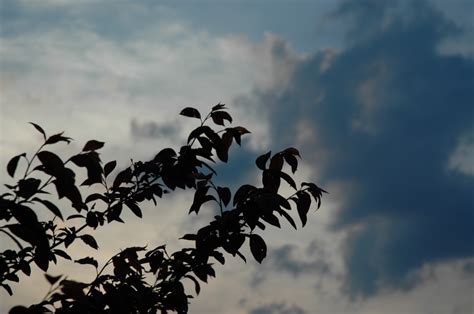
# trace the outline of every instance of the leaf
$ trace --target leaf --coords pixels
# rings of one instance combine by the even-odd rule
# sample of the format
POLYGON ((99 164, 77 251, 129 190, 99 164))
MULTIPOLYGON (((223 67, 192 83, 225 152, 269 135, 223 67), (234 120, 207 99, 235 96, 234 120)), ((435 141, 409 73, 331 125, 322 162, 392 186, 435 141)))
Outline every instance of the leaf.
POLYGON ((59 249, 55 249, 54 251, 53 249, 53 253, 56 255, 68 260, 72 260, 70 256, 65 252, 64 251, 59 249))
POLYGON ((71 157, 70 159, 73 163, 79 167, 85 167, 87 170, 87 179, 80 185, 91 185, 95 183, 102 183, 102 169, 100 164, 100 160, 97 153, 93 151, 90 152, 78 154, 71 157))
POLYGON ((233 129, 237 131, 241 134, 241 135, 251 133, 249 130, 244 127, 240 126, 233 127, 233 129))
POLYGON ((172 161, 174 161, 177 155, 175 151, 171 148, 166 148, 164 149, 163 149, 155 156, 153 160, 156 162, 165 163, 172 161))
POLYGON ((196 240, 196 235, 194 234, 185 234, 184 236, 179 239, 181 239, 185 240, 194 241, 196 240))
POLYGON ((85 202, 86 203, 87 203, 98 200, 102 200, 103 202, 107 204, 108 202, 108 200, 106 196, 98 193, 93 193, 86 197, 85 202))
POLYGON ((211 254, 211 256, 213 256, 217 261, 223 265, 225 264, 225 260, 224 256, 221 252, 217 251, 213 251, 211 254))
POLYGON ((252 234, 248 237, 250 237, 250 249, 252 254, 258 263, 261 263, 266 256, 267 250, 267 249, 266 245, 264 241, 259 235, 255 234, 252 234))
POLYGON ((194 108, 190 107, 186 107, 180 112, 180 116, 181 115, 188 117, 196 118, 201 119, 201 116, 198 110, 194 108))
POLYGON ((130 168, 128 168, 118 173, 114 180, 113 184, 113 188, 115 189, 119 187, 122 183, 129 183, 132 177, 132 172, 130 168))
POLYGON ((301 157, 298 150, 295 148, 291 147, 286 149, 285 148, 284 153, 285 153, 293 155, 300 157, 301 157))
POLYGON ((22 260, 19 265, 20 268, 22 272, 28 276, 30 276, 31 272, 31 268, 29 264, 29 263, 24 260, 22 260))
POLYGON ((36 130, 37 130, 42 134, 44 139, 46 140, 46 134, 42 127, 37 124, 33 123, 34 122, 29 122, 30 124, 34 126, 36 130))
POLYGON ((285 154, 284 157, 285 161, 290 165, 293 175, 296 172, 298 164, 296 157, 294 157, 294 155, 285 154))
POLYGON ((250 193, 257 189, 254 186, 246 184, 239 187, 239 188, 234 195, 233 204, 234 206, 239 203, 240 203, 246 199, 250 193))
POLYGON ((231 192, 229 188, 227 187, 219 187, 221 186, 217 187, 217 191, 220 198, 221 199, 225 206, 227 206, 230 201, 231 197, 231 192))
POLYGON ((296 231, 297 227, 294 220, 293 219, 288 213, 280 208, 278 208, 277 211, 281 216, 285 217, 288 221, 294 228, 296 231))
POLYGON ((264 170, 266 169, 266 164, 271 155, 271 151, 269 151, 269 152, 260 156, 256 159, 256 164, 259 169, 264 170))
MULTIPOLYGON (((14 295, 13 294, 11 287, 7 284, 3 284, 2 282, 1 286, 7 291, 10 296, 14 295)), ((12 313, 12 310, 16 308, 21 308, 19 307, 21 306, 16 306, 10 310, 10 313, 12 313)), ((27 309, 25 307, 20 307, 22 308, 24 308, 25 312, 22 313, 26 313, 27 309)), ((20 313, 22 312, 17 312, 20 313)))
POLYGON ((55 154, 51 152, 47 151, 42 151, 37 154, 38 158, 44 167, 44 171, 48 174, 50 175, 57 176, 61 173, 64 168, 64 164, 62 160, 55 154))
POLYGON ((140 218, 142 218, 142 213, 140 208, 135 202, 131 201, 126 201, 125 203, 130 209, 134 214, 140 218))
POLYGON ((95 249, 98 249, 98 245, 95 239, 90 235, 88 235, 87 234, 79 237, 84 243, 95 249))
POLYGON ((45 247, 41 245, 40 245, 36 247, 35 252, 34 261, 37 266, 42 270, 46 272, 48 268, 49 264, 49 256, 50 254, 49 247, 45 247))
POLYGON ((232 118, 228 112, 224 111, 215 111, 211 112, 211 117, 213 121, 215 124, 224 126, 224 120, 226 120, 230 122, 228 123, 232 123, 232 118))
POLYGON ((56 276, 52 276, 46 273, 44 274, 46 279, 50 284, 50 285, 54 285, 62 276, 63 275, 56 276))
POLYGON ((4 277, 7 280, 15 282, 19 282, 19 278, 16 274, 12 273, 8 274, 4 277))
POLYGON ((38 189, 41 183, 42 182, 38 179, 32 178, 27 178, 29 179, 19 180, 18 185, 18 190, 17 195, 26 199, 30 198, 32 196, 38 192, 38 189))
POLYGON ((46 140, 45 145, 52 144, 54 144, 61 141, 67 142, 68 144, 70 143, 72 139, 71 138, 62 136, 62 134, 65 132, 62 132, 51 136, 46 140))
POLYGON ((217 155, 220 160, 224 162, 227 162, 228 160, 228 147, 220 147, 220 148, 216 150, 217 155))
POLYGON ((225 104, 218 103, 218 104, 212 107, 211 111, 215 111, 224 109, 225 108, 225 104))
POLYGON ((18 163, 20 158, 26 156, 26 152, 21 154, 14 157, 8 162, 7 167, 7 172, 13 179, 18 163))
POLYGON ((303 228, 304 227, 307 221, 307 215, 311 202, 310 196, 305 192, 299 192, 298 194, 297 207, 298 214, 301 220, 302 224, 303 228))
POLYGON ((270 165, 269 168, 274 170, 281 171, 283 166, 283 160, 284 160, 281 154, 275 154, 271 159, 270 165))
POLYGON ((85 145, 82 150, 84 152, 90 151, 94 151, 99 149, 103 147, 105 143, 100 141, 94 140, 89 140, 85 145))
POLYGON ((58 208, 54 204, 49 201, 40 199, 35 197, 31 200, 39 202, 48 208, 54 215, 59 217, 62 220, 64 220, 62 214, 58 208))
POLYGON ((117 164, 117 162, 115 161, 111 161, 106 164, 105 163, 104 170, 104 174, 106 178, 115 168, 117 164))
POLYGON ((94 258, 90 257, 86 257, 78 260, 73 261, 76 263, 87 265, 91 265, 95 267, 96 268, 98 268, 98 263, 94 258))
POLYGON ((307 189, 311 194, 317 203, 318 203, 317 207, 319 210, 321 203, 322 192, 323 193, 329 193, 316 185, 317 184, 311 183, 303 182, 301 186, 304 187, 304 186, 308 186, 308 189, 307 189))
POLYGON ((68 220, 80 218, 85 218, 83 215, 79 214, 74 214, 69 216, 65 219, 68 220))
POLYGON ((95 229, 97 228, 99 221, 98 223, 97 213, 92 211, 90 211, 87 213, 86 220, 87 225, 95 229))
POLYGON ((262 216, 262 219, 272 225, 278 228, 281 228, 281 226, 277 217, 272 213, 271 214, 267 214, 262 216))
POLYGON ((286 173, 282 172, 279 172, 279 176, 283 179, 292 187, 296 190, 297 188, 295 181, 286 173))
MULTIPOLYGON (((11 210, 11 212, 13 216, 20 224, 28 228, 34 228, 38 225, 38 220, 37 216, 34 211, 30 208, 20 204, 13 204, 11 210)), ((33 231, 35 230, 31 230, 29 231, 33 231)))

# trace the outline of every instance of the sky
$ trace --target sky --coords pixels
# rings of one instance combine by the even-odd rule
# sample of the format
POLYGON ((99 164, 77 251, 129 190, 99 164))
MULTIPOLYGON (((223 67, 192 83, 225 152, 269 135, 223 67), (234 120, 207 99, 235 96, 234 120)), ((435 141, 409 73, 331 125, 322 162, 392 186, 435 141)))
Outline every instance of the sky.
MULTIPOLYGON (((192 1, 0 0, 0 165, 5 165, 11 157, 23 152, 33 153, 41 140, 27 121, 40 124, 51 134, 60 130, 75 139, 70 145, 59 147, 59 153, 78 152, 89 138, 105 141, 102 160, 116 159, 123 169, 131 158, 146 160, 163 147, 183 145, 193 123, 177 115, 183 107, 192 106, 204 112, 219 102, 227 103, 236 124, 246 126, 252 133, 239 148, 232 149, 229 165, 218 165, 219 184, 234 186, 258 181, 254 160, 258 155, 292 146, 299 147, 303 160, 296 179, 315 182, 328 191, 319 210, 311 214, 305 229, 267 229, 263 234, 269 246, 268 258, 261 264, 231 260, 217 270, 217 277, 203 287, 200 295, 191 301, 190 313, 259 314, 356 313, 474 313, 474 65, 474 2, 466 0, 263 1, 192 1)), ((193 195, 188 191, 163 199, 156 208, 147 204, 143 220, 130 216, 126 225, 112 224, 94 232, 102 249, 97 253, 80 244, 73 247, 73 256, 94 255, 101 263, 126 246, 167 244, 177 248, 183 245, 177 238, 206 224, 214 215, 211 208, 197 216, 186 216, 193 195)), ((38 268, 30 278, 22 277, 12 298, 0 293, 0 312, 6 312, 13 304, 39 302, 49 288, 38 268)), ((49 272, 54 275, 68 272, 72 278, 93 278, 92 271, 62 261, 49 272)), ((4 166, 0 167, 0 183, 10 183, 4 166)), ((6 238, 0 238, 1 250, 11 245, 6 238)))

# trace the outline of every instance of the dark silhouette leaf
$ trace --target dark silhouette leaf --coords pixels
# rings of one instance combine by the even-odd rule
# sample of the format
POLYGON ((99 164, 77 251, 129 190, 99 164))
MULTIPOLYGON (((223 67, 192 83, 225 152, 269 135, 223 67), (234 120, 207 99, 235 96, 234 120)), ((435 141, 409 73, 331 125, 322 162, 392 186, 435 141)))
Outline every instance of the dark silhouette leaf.
POLYGON ((52 175, 56 177, 62 173, 64 168, 64 164, 60 158, 55 154, 51 152, 47 151, 42 151, 37 154, 38 158, 44 167, 44 171, 48 174, 52 175))
POLYGON ((25 157, 27 153, 23 153, 14 157, 8 162, 7 167, 7 173, 13 178, 19 161, 21 157, 25 157))
POLYGON ((59 280, 62 276, 61 275, 57 276, 52 276, 46 273, 44 274, 46 279, 50 284, 50 285, 54 285, 55 283, 59 281, 59 280))
POLYGON ((80 218, 85 218, 83 215, 79 214, 74 214, 69 216, 65 219, 68 220, 80 218))
POLYGON ((119 187, 122 183, 129 183, 132 177, 132 172, 130 168, 128 168, 118 173, 113 183, 113 188, 115 189, 119 187))
POLYGON ((296 231, 297 227, 296 224, 292 217, 285 211, 280 208, 278 208, 277 211, 280 215, 286 218, 287 220, 294 228, 296 231))
POLYGON ((87 170, 87 179, 80 185, 91 185, 97 183, 102 183, 102 170, 99 159, 97 153, 92 151, 93 152, 79 154, 72 156, 70 160, 76 165, 80 167, 85 167, 87 170))
POLYGON ((303 182, 301 187, 308 186, 308 190, 313 197, 317 203, 317 207, 319 210, 321 203, 322 193, 329 193, 316 185, 317 184, 311 183, 303 182))
POLYGON ((217 261, 223 265, 225 264, 225 259, 222 253, 218 251, 213 251, 211 254, 217 261))
POLYGON ((269 168, 273 170, 281 171, 283 166, 283 162, 284 160, 281 154, 275 154, 271 159, 270 165, 269 168))
POLYGON ((142 214, 141 210, 138 205, 134 202, 130 201, 125 202, 125 203, 130 209, 134 214, 140 218, 142 218, 142 214))
POLYGON ((94 151, 99 149, 103 147, 105 143, 100 141, 94 140, 89 140, 85 145, 82 150, 84 152, 90 151, 94 151))
MULTIPOLYGON (((14 314, 19 313, 17 314, 25 313, 29 313, 27 312, 22 312, 23 309, 27 310, 27 308, 22 306, 14 306, 9 312, 9 314, 14 314)), ((13 294, 13 292, 11 288, 8 284, 4 284, 2 283, 1 285, 7 292, 11 297, 13 294)))
POLYGON ((252 192, 256 190, 256 187, 255 187, 251 185, 246 184, 244 185, 243 185, 238 189, 234 195, 234 197, 233 202, 234 206, 238 203, 240 203, 244 201, 249 195, 252 192))
POLYGON ((291 147, 286 149, 285 148, 284 153, 294 155, 300 157, 301 157, 299 151, 295 148, 291 147))
POLYGON ((29 264, 29 263, 24 260, 22 260, 19 264, 19 266, 21 270, 25 275, 30 276, 31 272, 31 268, 29 264))
POLYGON ((37 266, 42 270, 46 272, 48 270, 49 262, 49 257, 50 253, 49 251, 49 247, 45 247, 41 245, 36 247, 35 252, 34 261, 37 266))
POLYGON ((224 204, 226 207, 230 201, 231 197, 231 192, 229 188, 227 187, 217 187, 218 194, 220 198, 224 204))
POLYGON ((37 216, 34 211, 30 208, 23 205, 18 204, 14 204, 11 211, 13 216, 22 225, 29 228, 36 227, 38 223, 38 219, 37 216))
POLYGON ((98 263, 94 258, 90 257, 86 257, 78 260, 73 261, 80 264, 89 265, 91 265, 95 267, 96 268, 98 268, 98 263))
POLYGON ((45 143, 46 145, 50 144, 54 144, 58 142, 67 142, 68 144, 70 143, 72 139, 71 138, 62 136, 62 134, 65 132, 62 132, 51 136, 47 139, 45 143))
POLYGON ((16 274, 12 273, 8 274, 5 277, 5 279, 11 281, 15 282, 19 282, 19 278, 16 274))
POLYGON ((36 130, 40 132, 43 136, 44 140, 46 140, 46 134, 42 127, 37 124, 33 123, 34 122, 29 122, 30 124, 34 126, 36 130))
POLYGON ((211 117, 213 121, 215 124, 224 126, 224 120, 226 120, 230 122, 228 123, 232 123, 232 118, 228 112, 224 111, 214 111, 211 113, 211 117))
POLYGON ((54 251, 53 249, 53 253, 56 255, 60 256, 65 259, 70 260, 72 260, 70 256, 65 252, 64 251, 59 249, 55 249, 54 251))
POLYGON ((298 164, 297 158, 293 156, 295 155, 288 154, 285 154, 284 157, 285 161, 290 165, 292 173, 294 174, 296 172, 298 164))
POLYGON ((87 214, 86 218, 86 222, 88 226, 93 227, 91 228, 96 229, 99 223, 97 215, 97 213, 92 211, 89 211, 87 214))
POLYGON ((105 163, 104 170, 104 174, 106 178, 115 168, 117 163, 115 162, 117 161, 111 161, 106 164, 105 163))
POLYGON ((269 151, 269 152, 260 156, 256 159, 256 164, 259 169, 264 170, 266 169, 266 164, 271 155, 271 151, 269 151))
POLYGON ((198 110, 194 108, 190 107, 185 107, 179 114, 187 117, 191 117, 201 119, 201 116, 198 110))
POLYGON ((186 240, 195 241, 196 239, 196 235, 194 234, 185 234, 184 236, 179 239, 183 239, 186 240))
POLYGON ((38 179, 32 178, 28 178, 23 180, 18 181, 18 190, 17 195, 26 199, 27 199, 36 194, 41 183, 42 182, 38 179))
POLYGON ((306 193, 304 192, 300 192, 296 195, 298 195, 297 206, 297 210, 302 223, 303 228, 304 227, 307 221, 307 215, 311 202, 310 196, 306 193))
POLYGON ((88 234, 80 236, 78 237, 86 244, 95 249, 98 249, 98 245, 95 239, 90 235, 86 235, 88 234))
POLYGON ((225 108, 225 104, 218 103, 217 105, 213 106, 211 110, 212 112, 214 111, 221 110, 225 108))
POLYGON ((272 225, 278 228, 281 228, 281 226, 277 217, 272 213, 268 214, 266 214, 262 216, 262 219, 272 225))
POLYGON ((94 201, 101 200, 105 203, 107 204, 108 202, 108 200, 106 196, 102 194, 96 193, 94 193, 86 197, 85 202, 86 203, 92 202, 94 201))
POLYGON ((292 187, 296 190, 297 188, 295 181, 286 173, 282 172, 278 172, 279 176, 283 179, 292 187))
POLYGON ((264 170, 262 176, 262 182, 265 189, 271 192, 276 193, 277 193, 278 190, 280 186, 280 176, 278 171, 272 170, 264 170))
POLYGON ((250 240, 250 248, 251 252, 255 259, 258 263, 261 263, 266 256, 267 250, 267 249, 266 245, 264 241, 259 235, 255 234, 252 234, 249 236, 250 240))

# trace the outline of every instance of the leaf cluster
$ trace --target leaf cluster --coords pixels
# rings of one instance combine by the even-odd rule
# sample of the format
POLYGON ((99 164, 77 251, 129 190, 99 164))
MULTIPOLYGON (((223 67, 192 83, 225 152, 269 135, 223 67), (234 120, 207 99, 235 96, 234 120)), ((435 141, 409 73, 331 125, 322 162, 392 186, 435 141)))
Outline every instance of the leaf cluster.
POLYGON ((18 181, 13 185, 6 185, 7 191, 0 196, 0 232, 12 239, 12 247, 0 253, 0 284, 9 295, 14 294, 9 283, 19 281, 18 273, 31 274, 31 263, 35 264, 44 272, 61 257, 96 269, 96 277, 89 282, 72 281, 65 276, 56 277, 44 273, 52 288, 40 303, 29 306, 15 306, 9 313, 39 313, 53 311, 60 313, 145 313, 168 312, 187 313, 190 300, 194 296, 185 290, 186 281, 192 283, 196 295, 200 293, 202 283, 215 276, 214 263, 225 264, 225 253, 246 260, 241 248, 247 243, 254 259, 261 264, 267 254, 267 242, 256 232, 270 225, 280 228, 281 217, 296 229, 296 223, 290 214, 295 208, 303 227, 307 221, 307 215, 313 199, 320 207, 323 190, 313 183, 302 183, 299 188, 291 175, 283 171, 285 163, 295 173, 300 155, 296 148, 288 148, 273 155, 269 152, 257 158, 256 165, 261 172, 262 186, 243 184, 233 194, 229 187, 216 185, 213 165, 218 161, 227 163, 230 147, 234 142, 241 146, 241 137, 250 132, 242 126, 231 127, 232 118, 223 104, 217 104, 204 119, 197 109, 189 107, 182 110, 181 115, 199 120, 200 124, 190 132, 187 143, 178 150, 166 148, 157 153, 153 159, 146 161, 132 161, 129 167, 116 172, 117 161, 102 162, 99 151, 105 143, 95 140, 87 141, 81 152, 64 160, 50 149, 51 144, 70 143, 71 139, 60 133, 48 137, 41 126, 31 123, 45 140, 31 158, 25 153, 13 157, 7 165, 7 173, 18 181), (194 233, 185 234, 182 238, 189 246, 170 254, 163 245, 150 249, 138 246, 126 248, 112 257, 100 269, 98 262, 91 256, 72 258, 67 249, 78 241, 97 250, 99 245, 91 232, 112 222, 124 223, 122 212, 127 209, 140 218, 144 215, 142 207, 147 200, 157 205, 157 200, 180 189, 194 189, 194 198, 188 212, 198 214, 206 203, 213 203, 220 210, 214 219, 194 233), (282 181, 296 190, 291 196, 285 197, 279 193, 282 181), (52 199, 67 199, 73 212, 59 207, 52 199), (86 195, 82 186, 92 186, 101 191, 86 195), (75 175, 81 171, 87 178, 78 185, 75 175), (46 210, 51 219, 41 220, 46 210), (25 168, 22 175, 17 175, 21 167, 25 168), (216 131, 215 126, 223 128, 216 131))

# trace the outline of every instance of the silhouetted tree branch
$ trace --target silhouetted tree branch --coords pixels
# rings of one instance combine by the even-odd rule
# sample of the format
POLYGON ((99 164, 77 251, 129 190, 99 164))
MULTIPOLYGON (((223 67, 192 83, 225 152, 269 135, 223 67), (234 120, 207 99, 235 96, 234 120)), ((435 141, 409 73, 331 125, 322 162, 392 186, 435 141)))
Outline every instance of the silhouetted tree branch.
POLYGON ((200 291, 200 282, 207 282, 209 277, 215 277, 213 262, 225 263, 224 252, 247 260, 240 250, 247 240, 254 259, 261 263, 267 252, 265 240, 255 232, 269 224, 279 228, 282 216, 296 229, 296 224, 289 212, 295 208, 304 227, 313 197, 319 209, 323 190, 313 183, 302 183, 299 188, 292 177, 283 171, 284 163, 288 164, 293 174, 297 171, 299 152, 294 148, 288 148, 273 155, 269 152, 257 158, 256 165, 262 173, 262 187, 245 184, 240 186, 233 195, 228 187, 216 185, 212 177, 217 173, 212 166, 216 158, 227 163, 229 150, 234 141, 240 145, 242 136, 250 133, 244 126, 225 127, 225 123, 232 123, 232 118, 223 104, 218 104, 203 118, 198 110, 189 107, 182 110, 180 115, 199 119, 200 125, 190 133, 186 144, 177 151, 171 148, 162 149, 152 160, 132 162, 129 167, 110 177, 117 164, 114 160, 103 164, 98 152, 105 144, 92 139, 86 143, 81 152, 65 160, 49 150, 50 146, 63 142, 69 143, 72 139, 60 133, 48 137, 40 125, 31 123, 35 129, 43 135, 44 141, 30 158, 24 153, 13 157, 7 165, 7 173, 14 179, 20 162, 25 164, 23 174, 14 185, 5 185, 8 190, 0 196, 0 220, 5 222, 0 229, 13 243, 13 247, 0 253, 0 283, 7 293, 14 294, 8 282, 19 282, 18 271, 30 276, 32 262, 46 273, 51 262, 56 263, 58 257, 73 261, 67 250, 78 239, 96 250, 98 245, 94 237, 87 232, 91 229, 96 229, 114 221, 122 222, 122 210, 129 210, 140 219, 143 214, 140 205, 145 201, 153 201, 156 206, 158 199, 179 189, 195 189, 194 198, 188 213, 199 214, 202 205, 208 202, 215 202, 220 211, 210 223, 196 232, 184 235, 181 239, 193 242, 190 247, 169 254, 164 245, 151 249, 139 246, 126 248, 109 259, 100 269, 97 261, 91 257, 75 259, 75 263, 93 266, 96 270, 96 278, 90 283, 69 280, 64 276, 45 275, 51 286, 43 301, 30 307, 18 306, 11 309, 10 313, 39 313, 53 311, 60 313, 166 313, 170 311, 187 314, 190 295, 186 293, 183 283, 186 279, 194 284, 196 296, 200 291), (68 199, 74 212, 64 218, 65 212, 44 196, 52 194, 59 199, 68 199), (282 179, 294 189, 295 193, 286 198, 279 193, 282 179), (80 186, 100 186, 102 191, 83 196, 80 186), (51 212, 51 220, 40 220, 36 214, 41 206, 51 212), (77 168, 85 168, 86 178, 79 186, 75 180, 77 168), (216 125, 222 128, 216 131, 209 125, 216 125), (82 225, 72 224, 71 220, 81 221, 82 225))

